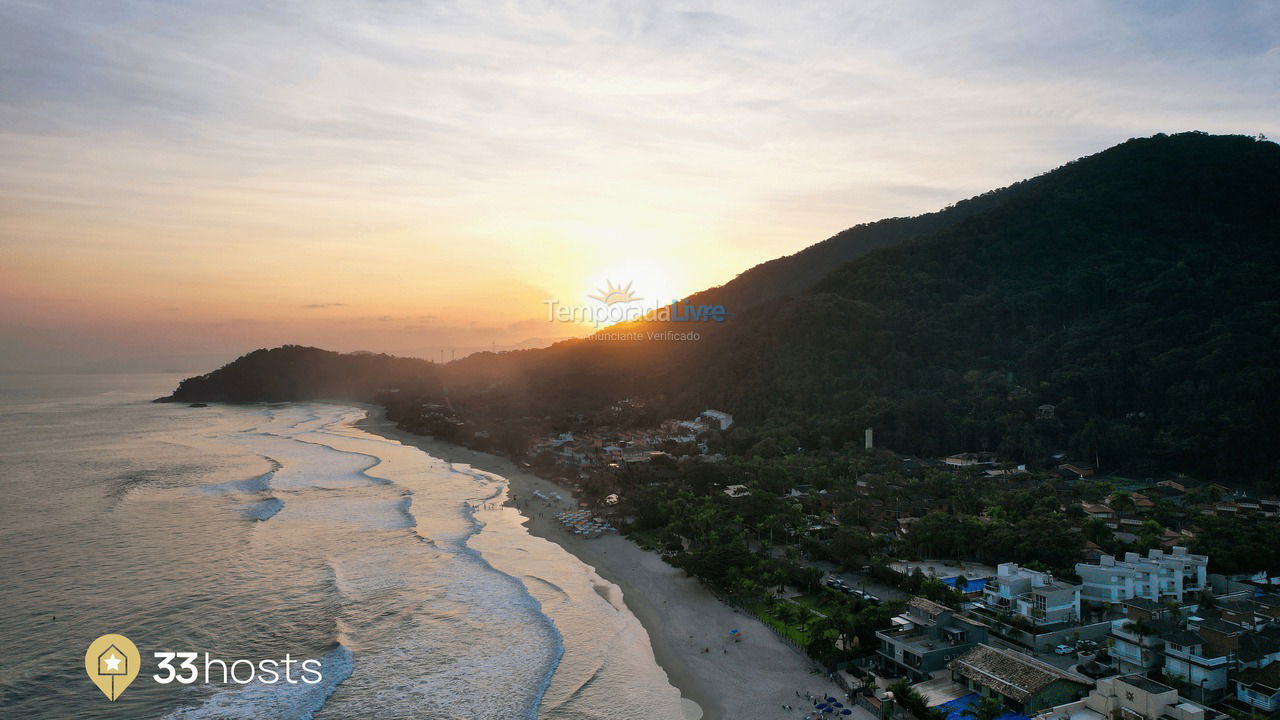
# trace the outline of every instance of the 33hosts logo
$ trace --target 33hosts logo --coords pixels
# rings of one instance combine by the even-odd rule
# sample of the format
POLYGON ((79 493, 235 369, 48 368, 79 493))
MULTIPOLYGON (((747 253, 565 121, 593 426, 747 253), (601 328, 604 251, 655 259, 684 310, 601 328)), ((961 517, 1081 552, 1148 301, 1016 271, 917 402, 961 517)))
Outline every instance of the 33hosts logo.
POLYGON ((113 703, 134 680, 140 671, 141 659, 138 649, 127 637, 117 634, 107 634, 98 638, 89 645, 85 657, 85 668, 90 679, 113 703))

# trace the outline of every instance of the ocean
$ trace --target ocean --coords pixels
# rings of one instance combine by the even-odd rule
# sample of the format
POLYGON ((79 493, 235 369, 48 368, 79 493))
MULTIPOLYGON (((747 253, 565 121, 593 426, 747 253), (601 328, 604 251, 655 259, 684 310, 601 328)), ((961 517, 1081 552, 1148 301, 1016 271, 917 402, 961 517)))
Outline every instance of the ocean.
POLYGON ((365 432, 354 425, 365 410, 331 403, 191 407, 149 402, 174 388, 178 375, 0 375, 0 718, 306 719, 387 718, 542 718, 559 720, 680 718, 679 695, 655 660, 646 634, 613 586, 559 546, 526 533, 517 509, 504 507, 506 480, 365 432), (85 674, 84 651, 94 639, 109 632, 127 636, 141 650, 142 672, 118 700, 110 703, 85 674), (205 655, 218 660, 320 660, 322 680, 316 683, 225 682, 215 662, 211 684, 203 684, 205 655), (196 684, 159 684, 154 652, 198 652, 196 684))

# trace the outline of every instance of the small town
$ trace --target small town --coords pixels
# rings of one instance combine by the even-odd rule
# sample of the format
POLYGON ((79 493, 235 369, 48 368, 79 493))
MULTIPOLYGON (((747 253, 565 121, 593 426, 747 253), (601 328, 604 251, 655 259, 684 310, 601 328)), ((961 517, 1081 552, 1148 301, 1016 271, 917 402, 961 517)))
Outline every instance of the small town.
MULTIPOLYGON (((1271 717, 1280 705, 1280 578, 1269 577, 1255 543, 1280 520, 1280 497, 1256 497, 1226 486, 1178 475, 1141 479, 1102 475, 1090 462, 1055 453, 1036 466, 1008 463, 992 452, 968 452, 930 459, 905 457, 875 447, 873 428, 865 430, 863 447, 823 453, 775 447, 736 426, 732 414, 709 408, 690 419, 655 419, 642 400, 624 399, 598 415, 521 420, 528 437, 517 456, 525 469, 561 486, 580 508, 565 518, 586 535, 620 531, 706 582, 726 601, 751 613, 847 690, 852 711, 863 717, 933 720, 1198 720, 1271 717), (1222 548, 1220 557, 1195 549, 1222 548)), ((425 404, 404 425, 424 424, 465 444, 511 452, 511 423, 484 428, 451 415, 445 406, 425 404)), ((813 717, 850 708, 813 697, 813 717)), ((1052 418, 1054 406, 1040 406, 1037 415, 1052 418)), ((539 491, 531 502, 551 501, 539 491)))

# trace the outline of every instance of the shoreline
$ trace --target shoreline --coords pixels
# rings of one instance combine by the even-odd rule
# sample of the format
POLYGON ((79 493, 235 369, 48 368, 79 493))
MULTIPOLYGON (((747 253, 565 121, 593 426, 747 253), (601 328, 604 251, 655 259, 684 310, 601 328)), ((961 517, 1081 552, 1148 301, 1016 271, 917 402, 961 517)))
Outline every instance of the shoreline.
POLYGON ((508 480, 508 504, 521 509, 529 533, 555 543, 621 589, 625 603, 646 631, 656 661, 685 700, 686 712, 694 711, 686 706, 695 702, 703 720, 726 720, 730 718, 800 718, 811 708, 803 693, 845 695, 820 673, 812 673, 813 662, 775 636, 763 623, 721 601, 698 580, 620 535, 588 539, 570 534, 554 519, 557 511, 577 507, 571 490, 535 475, 506 458, 428 437, 407 433, 386 420, 382 407, 361 404, 368 416, 355 424, 362 430, 418 448, 440 460, 467 464, 508 480), (558 493, 566 499, 558 503, 534 499, 533 490, 558 493), (742 630, 741 642, 729 640, 729 629, 742 630))

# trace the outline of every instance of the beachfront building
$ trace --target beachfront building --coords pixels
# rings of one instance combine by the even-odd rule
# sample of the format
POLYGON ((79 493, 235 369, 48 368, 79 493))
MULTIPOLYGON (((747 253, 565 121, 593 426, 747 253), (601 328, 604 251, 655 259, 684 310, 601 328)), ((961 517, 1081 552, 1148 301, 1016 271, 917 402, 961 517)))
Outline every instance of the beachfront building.
POLYGON ((978 643, 987 641, 988 627, 970 618, 957 616, 951 608, 923 598, 912 598, 908 602, 904 613, 894 618, 890 629, 878 631, 877 636, 880 642, 879 655, 883 668, 906 675, 913 683, 929 679, 934 672, 945 669, 948 663, 978 643))
POLYGON ((1121 561, 1110 555, 1103 555, 1097 564, 1078 563, 1075 570, 1082 580, 1082 600, 1102 604, 1117 605, 1132 598, 1144 598, 1159 602, 1173 601, 1181 604, 1187 596, 1193 597, 1207 586, 1207 556, 1190 554, 1185 547, 1177 546, 1167 553, 1160 549, 1150 549, 1146 557, 1130 551, 1121 561))
POLYGON ((1087 678, 1073 674, 1019 652, 978 644, 949 664, 953 680, 971 691, 1000 698, 1007 709, 1028 715, 1050 707, 1079 699, 1088 691, 1091 683, 1087 678))
POLYGON ((1077 622, 1080 617, 1081 586, 1056 579, 1051 574, 1022 568, 1015 563, 1002 563, 997 568, 997 574, 986 582, 982 595, 981 603, 991 611, 1017 615, 1036 625, 1077 622))
POLYGON ((1096 688, 1081 700, 1054 706, 1036 715, 1034 720, 1213 720, 1222 714, 1183 697, 1175 689, 1141 675, 1124 676, 1098 679, 1096 688))

